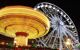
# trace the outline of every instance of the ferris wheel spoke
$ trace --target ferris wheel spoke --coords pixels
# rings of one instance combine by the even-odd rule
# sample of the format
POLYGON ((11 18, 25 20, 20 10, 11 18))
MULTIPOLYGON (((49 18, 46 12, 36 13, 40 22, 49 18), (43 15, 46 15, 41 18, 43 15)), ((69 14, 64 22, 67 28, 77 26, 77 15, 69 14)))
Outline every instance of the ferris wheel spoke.
POLYGON ((46 43, 44 43, 40 38, 39 41, 46 47, 47 47, 46 43))
POLYGON ((52 34, 51 36, 47 42, 46 45, 47 43, 49 47, 49 44, 53 41, 51 41, 53 37, 52 34))
POLYGON ((54 48, 55 42, 57 38, 56 36, 52 44, 51 48, 54 48))
POLYGON ((53 36, 55 39, 56 35, 54 35, 55 30, 54 33, 52 30, 52 33, 50 37, 49 44, 53 41, 52 40, 53 36))
POLYGON ((48 14, 51 21, 55 21, 55 16, 52 14, 50 13, 48 14))
POLYGON ((56 27, 56 24, 52 24, 51 27, 56 27))
POLYGON ((64 25, 68 28, 75 28, 75 26, 73 25, 64 25))
POLYGON ((52 38, 52 33, 53 35, 56 30, 57 28, 57 27, 53 29, 55 30, 51 30, 53 31, 47 36, 45 40, 47 44, 47 41, 51 40, 50 39, 51 36, 52 38))
POLYGON ((44 11, 44 13, 46 13, 49 16, 50 19, 52 19, 52 16, 51 16, 52 13, 50 12, 50 9, 48 7, 43 7, 41 8, 43 12, 44 11), (51 17, 51 18, 50 17, 51 17))
POLYGON ((62 41, 64 35, 62 34, 64 33, 59 30, 60 34, 59 32, 60 36, 59 34, 60 38, 59 37, 60 41, 59 48, 61 50, 63 50, 63 46, 62 41))
POLYGON ((67 33, 63 33, 64 35, 62 36, 68 37, 67 33))
POLYGON ((69 37, 68 36, 66 32, 66 29, 67 28, 63 27, 63 30, 60 30, 64 32, 62 32, 63 36, 69 37))
POLYGON ((60 32, 60 27, 57 31, 57 32, 59 39, 59 49, 62 50, 62 41, 61 40, 63 35, 61 31, 60 32), (61 36, 61 34, 62 34, 62 35, 61 36))
POLYGON ((74 35, 76 31, 76 30, 73 31, 69 29, 67 29, 67 31, 74 35))
POLYGON ((50 7, 49 5, 46 10, 46 7, 43 7, 42 10, 46 13, 48 13, 46 14, 50 17, 48 18, 55 20, 53 16, 54 16, 53 11, 53 9, 48 7, 50 7))
POLYGON ((68 31, 66 31, 71 38, 75 41, 77 39, 71 34, 75 34, 73 32, 68 29, 66 30, 68 31))
POLYGON ((47 44, 48 43, 50 39, 48 38, 46 42, 44 43, 47 44))
POLYGON ((60 20, 63 21, 63 17, 61 16, 59 16, 60 20))
POLYGON ((60 50, 62 50, 63 49, 62 40, 60 37, 60 42, 59 46, 60 50))
POLYGON ((57 26, 50 34, 50 35, 46 37, 45 42, 46 40, 46 45, 49 41, 49 44, 51 40, 52 42, 51 38, 54 36, 55 37, 57 35, 53 35, 55 31, 57 28, 57 26))
POLYGON ((61 44, 65 47, 62 48, 66 48, 65 39, 66 38, 62 38, 62 43, 64 44, 61 44))
POLYGON ((50 48, 53 48, 55 44, 55 40, 56 41, 58 37, 57 38, 58 34, 56 34, 52 44, 52 47, 50 48))
POLYGON ((43 7, 41 8, 43 12, 47 14, 48 13, 46 7, 43 7))
POLYGON ((63 24, 66 24, 67 20, 62 21, 65 23, 63 24))
MULTIPOLYGON (((56 19, 53 14, 49 13, 46 15, 50 16, 48 17, 51 21, 52 25, 57 25, 55 24, 56 20, 55 22, 56 19)), ((48 10, 46 8, 42 8, 42 9, 46 14, 47 12, 48 10)))

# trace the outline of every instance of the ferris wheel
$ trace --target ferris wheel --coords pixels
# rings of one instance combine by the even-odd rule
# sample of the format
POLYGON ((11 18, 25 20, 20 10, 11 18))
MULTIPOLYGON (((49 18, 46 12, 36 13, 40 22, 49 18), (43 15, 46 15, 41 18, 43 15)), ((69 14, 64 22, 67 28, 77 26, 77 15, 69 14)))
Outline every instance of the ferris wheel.
POLYGON ((48 33, 48 34, 43 37, 41 37, 35 41, 37 41, 37 46, 44 47, 57 48, 59 48, 59 50, 63 50, 63 48, 67 48, 69 47, 65 45, 70 43, 71 48, 73 49, 78 42, 79 44, 78 37, 78 33, 76 28, 72 20, 71 19, 62 9, 55 5, 47 2, 43 2, 38 4, 34 7, 34 10, 41 11, 43 13, 45 14, 43 15, 47 15, 45 16, 49 19, 50 23, 50 27, 51 25, 50 30, 48 33))

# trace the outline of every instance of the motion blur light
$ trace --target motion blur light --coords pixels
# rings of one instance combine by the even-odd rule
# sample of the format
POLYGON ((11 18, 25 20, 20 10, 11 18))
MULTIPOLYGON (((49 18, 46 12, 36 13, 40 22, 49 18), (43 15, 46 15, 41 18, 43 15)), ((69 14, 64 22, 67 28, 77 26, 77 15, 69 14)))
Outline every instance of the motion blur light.
POLYGON ((25 6, 10 6, 6 7, 0 10, 0 32, 5 33, 3 35, 14 38, 15 41, 14 42, 16 45, 21 46, 27 46, 28 45, 27 42, 28 44, 28 39, 35 39, 43 36, 47 34, 49 30, 50 26, 50 23, 48 19, 44 14, 40 12, 35 10, 32 8, 25 6))

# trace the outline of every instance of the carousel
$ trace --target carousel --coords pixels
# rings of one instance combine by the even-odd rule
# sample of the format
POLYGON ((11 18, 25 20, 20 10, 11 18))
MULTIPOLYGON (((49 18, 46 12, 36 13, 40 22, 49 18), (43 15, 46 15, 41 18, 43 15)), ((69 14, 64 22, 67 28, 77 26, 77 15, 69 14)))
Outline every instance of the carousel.
POLYGON ((22 6, 7 6, 9 7, 4 7, 4 8, 0 10, 0 31, 1 33, 0 34, 2 34, 6 36, 8 36, 14 38, 14 43, 18 46, 28 46, 28 39, 35 39, 43 36, 46 35, 49 30, 50 26, 50 23, 46 16, 42 13, 37 11, 33 10, 33 8, 22 6))

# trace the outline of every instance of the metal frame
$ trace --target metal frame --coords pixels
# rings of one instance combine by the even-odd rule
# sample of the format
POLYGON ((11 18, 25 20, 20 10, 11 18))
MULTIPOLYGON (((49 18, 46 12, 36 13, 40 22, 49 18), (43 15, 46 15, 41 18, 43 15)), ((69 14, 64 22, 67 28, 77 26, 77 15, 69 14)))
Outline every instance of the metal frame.
POLYGON ((35 41, 37 41, 37 46, 44 47, 49 47, 54 49, 55 48, 59 48, 59 50, 63 50, 63 48, 68 48, 65 46, 65 42, 67 38, 70 38, 72 43, 71 45, 73 49, 74 47, 75 49, 75 46, 78 42, 79 44, 78 37, 78 33, 76 28, 72 20, 71 19, 62 9, 55 5, 47 2, 43 2, 38 4, 34 7, 34 10, 42 11, 44 14, 44 16, 45 14, 50 21, 51 27, 51 28, 49 32, 46 36, 42 37, 41 37, 35 41))

